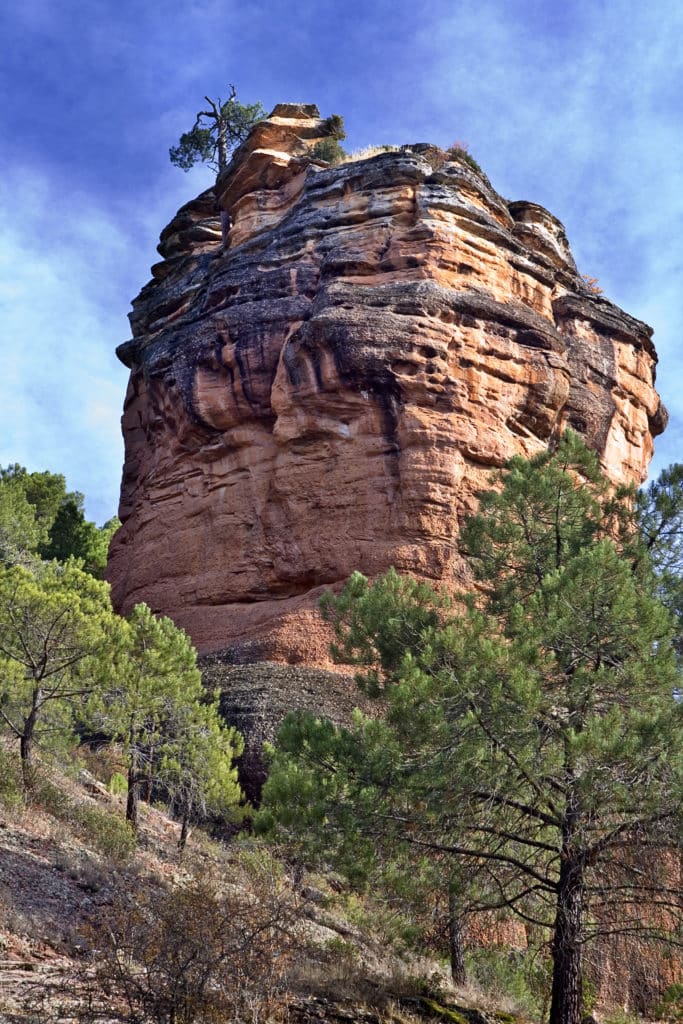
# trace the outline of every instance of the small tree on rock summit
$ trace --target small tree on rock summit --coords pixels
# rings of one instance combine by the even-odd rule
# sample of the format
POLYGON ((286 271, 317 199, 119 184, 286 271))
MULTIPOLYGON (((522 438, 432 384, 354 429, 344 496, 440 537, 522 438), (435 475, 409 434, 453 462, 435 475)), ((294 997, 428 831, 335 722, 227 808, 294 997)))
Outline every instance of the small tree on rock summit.
POLYGON ((252 104, 243 104, 238 101, 236 87, 231 85, 229 98, 225 102, 219 97, 217 101, 205 96, 209 109, 198 112, 193 126, 190 131, 182 134, 177 145, 170 148, 169 157, 173 164, 187 172, 197 162, 206 163, 218 173, 224 170, 234 149, 245 140, 254 125, 265 118, 266 113, 260 102, 252 104))

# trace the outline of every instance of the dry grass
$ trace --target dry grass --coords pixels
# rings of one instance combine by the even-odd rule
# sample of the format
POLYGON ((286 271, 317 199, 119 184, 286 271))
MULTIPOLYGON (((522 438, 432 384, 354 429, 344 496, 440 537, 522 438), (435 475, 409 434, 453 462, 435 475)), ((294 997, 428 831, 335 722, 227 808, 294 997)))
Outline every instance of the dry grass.
MULTIPOLYGON (((400 929, 370 897, 349 898, 334 878, 312 874, 293 882, 285 862, 261 843, 244 837, 227 844, 214 841, 196 828, 182 857, 177 850, 178 824, 157 808, 144 807, 139 847, 120 858, 115 844, 113 859, 107 827, 123 824, 123 800, 107 791, 106 780, 111 765, 90 761, 94 774, 79 765, 66 772, 46 771, 30 805, 0 806, 0 960, 0 1009, 24 1024, 50 1020, 60 1002, 74 1009, 85 998, 84 965, 89 986, 96 978, 87 955, 88 920, 100 939, 100 925, 113 906, 125 909, 143 905, 147 894, 162 911, 168 894, 177 900, 193 887, 216 883, 222 900, 244 912, 245 929, 258 905, 279 921, 283 916, 280 904, 289 908, 296 940, 288 946, 273 984, 273 1005, 282 1010, 285 990, 292 994, 292 1020, 297 1020, 297 1006, 329 1007, 333 1018, 337 1008, 358 1008, 359 1021, 405 1023, 420 1017, 421 999, 426 995, 467 1006, 469 1002, 452 988, 443 964, 408 950, 400 929), (141 892, 137 905, 129 894, 141 892), (44 1006, 36 1002, 38 991, 44 1006)), ((257 1003, 260 989, 271 998, 259 975, 252 988, 257 1003)), ((469 1005, 484 1005, 484 998, 477 992, 469 1005)), ((200 913, 189 916, 199 926, 203 919, 200 913)))
POLYGON ((400 152, 400 147, 392 145, 382 145, 380 146, 368 146, 357 150, 349 154, 341 161, 341 165, 361 161, 389 152, 400 152))

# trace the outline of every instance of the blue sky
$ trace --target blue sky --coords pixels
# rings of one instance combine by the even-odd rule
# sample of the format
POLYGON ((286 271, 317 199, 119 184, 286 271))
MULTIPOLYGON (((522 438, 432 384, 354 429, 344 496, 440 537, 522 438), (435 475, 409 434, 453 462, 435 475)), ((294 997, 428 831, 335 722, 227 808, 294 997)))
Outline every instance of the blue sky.
POLYGON ((225 95, 232 81, 244 101, 261 100, 267 110, 280 101, 316 102, 323 112, 345 115, 349 149, 379 143, 466 141, 502 196, 542 203, 564 222, 580 270, 599 279, 606 296, 653 326, 660 357, 658 384, 673 419, 658 444, 654 469, 683 458, 683 288, 683 134, 680 123, 683 94, 683 4, 676 0, 482 0, 257 1, 237 3, 232 0, 24 0, 0 4, 0 289, 0 461, 66 473, 69 487, 85 492, 87 513, 100 523, 116 510, 122 458, 119 424, 127 374, 114 357, 114 346, 130 337, 126 316, 132 299, 149 277, 159 233, 180 205, 210 183, 210 172, 198 168, 185 175, 168 162, 168 149, 191 124, 204 95, 225 95))

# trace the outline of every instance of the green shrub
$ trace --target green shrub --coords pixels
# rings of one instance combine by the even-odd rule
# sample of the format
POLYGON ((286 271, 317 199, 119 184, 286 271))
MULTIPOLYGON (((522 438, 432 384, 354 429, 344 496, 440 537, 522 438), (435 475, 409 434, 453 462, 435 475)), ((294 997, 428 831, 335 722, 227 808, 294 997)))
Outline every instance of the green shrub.
POLYGON ((678 1024, 683 1021, 683 984, 676 983, 668 987, 663 994, 660 1001, 655 1009, 655 1016, 659 1019, 678 1024))
POLYGON ((127 795, 128 788, 127 777, 122 773, 117 771, 113 773, 109 781, 108 788, 111 795, 118 796, 127 795))
POLYGON ((480 165, 468 151, 464 144, 456 143, 448 149, 447 154, 450 159, 464 163, 480 175, 483 175, 484 173, 480 165))
POLYGON ((325 134, 337 140, 343 140, 346 136, 344 121, 343 117, 337 114, 333 114, 324 121, 323 128, 325 134))
POLYGON ((127 821, 118 815, 95 807, 83 805, 73 808, 73 818, 84 841, 95 846, 105 856, 115 861, 124 861, 132 855, 136 847, 135 836, 127 821))
POLYGON ((93 847, 107 857, 115 861, 125 861, 134 851, 136 847, 134 835, 128 823, 119 814, 85 803, 77 804, 61 789, 51 781, 39 775, 31 791, 31 799, 33 803, 55 818, 74 828, 86 845, 93 847))
POLYGON ((331 959, 341 965, 350 967, 356 964, 360 958, 360 953, 357 947, 352 943, 345 940, 340 936, 334 936, 326 941, 324 945, 325 952, 329 955, 331 959))
POLYGON ((320 140, 313 148, 312 155, 315 159, 323 160, 332 165, 337 165, 345 159, 347 154, 335 138, 331 137, 320 140))
POLYGON ((638 1024, 639 1020, 638 1016, 621 1009, 618 1009, 605 1018, 605 1024, 638 1024))
POLYGON ((57 785, 40 773, 36 773, 29 792, 31 802, 39 807, 50 816, 62 821, 70 820, 73 808, 73 803, 64 791, 57 785))
POLYGON ((544 1008, 550 985, 549 964, 542 958, 532 953, 520 953, 513 951, 488 948, 471 950, 466 956, 468 976, 474 981, 490 996, 495 999, 506 998, 512 1001, 522 1015, 539 1018, 544 1008))
POLYGON ((20 765, 17 757, 0 748, 0 804, 8 808, 17 806, 22 800, 22 781, 20 765))

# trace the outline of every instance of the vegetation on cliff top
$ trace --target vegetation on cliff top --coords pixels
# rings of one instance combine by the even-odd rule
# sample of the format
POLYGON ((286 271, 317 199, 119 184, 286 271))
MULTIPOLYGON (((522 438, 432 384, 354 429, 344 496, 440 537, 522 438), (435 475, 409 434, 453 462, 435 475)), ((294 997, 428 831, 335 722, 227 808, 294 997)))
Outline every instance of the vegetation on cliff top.
POLYGON ((246 139, 254 125, 265 118, 266 113, 260 102, 244 105, 238 100, 235 86, 231 85, 229 98, 224 101, 219 97, 217 101, 205 96, 209 109, 198 112, 193 127, 187 132, 182 134, 177 145, 170 148, 169 157, 173 164, 188 172, 196 163, 205 163, 219 174, 227 167, 229 156, 238 145, 246 139))

